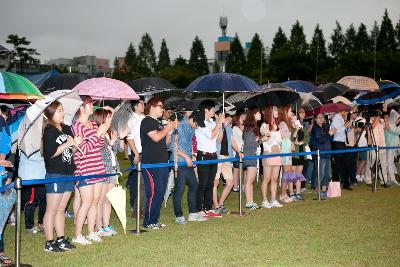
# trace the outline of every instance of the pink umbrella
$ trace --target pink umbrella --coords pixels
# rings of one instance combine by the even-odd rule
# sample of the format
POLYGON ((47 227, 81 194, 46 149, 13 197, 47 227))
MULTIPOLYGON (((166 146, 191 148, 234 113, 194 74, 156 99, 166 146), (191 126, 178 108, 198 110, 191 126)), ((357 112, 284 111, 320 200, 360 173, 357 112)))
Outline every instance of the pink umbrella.
POLYGON ((320 113, 324 114, 329 113, 334 113, 342 111, 350 111, 350 106, 346 104, 342 103, 328 103, 321 106, 321 107, 309 112, 306 112, 306 116, 313 116, 320 113))
POLYGON ((130 86, 125 83, 121 81, 104 77, 99 78, 94 78, 82 81, 72 89, 78 91, 78 95, 86 95, 91 96, 95 100, 137 100, 140 98, 137 94, 130 86))

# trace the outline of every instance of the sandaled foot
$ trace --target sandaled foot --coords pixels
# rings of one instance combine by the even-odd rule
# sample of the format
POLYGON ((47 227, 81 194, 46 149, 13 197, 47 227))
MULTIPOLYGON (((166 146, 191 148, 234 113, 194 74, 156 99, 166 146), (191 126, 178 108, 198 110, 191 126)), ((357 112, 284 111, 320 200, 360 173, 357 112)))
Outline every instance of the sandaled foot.
POLYGON ((1 254, 0 257, 0 262, 1 266, 12 266, 14 264, 13 260, 12 260, 5 255, 3 254, 1 254))

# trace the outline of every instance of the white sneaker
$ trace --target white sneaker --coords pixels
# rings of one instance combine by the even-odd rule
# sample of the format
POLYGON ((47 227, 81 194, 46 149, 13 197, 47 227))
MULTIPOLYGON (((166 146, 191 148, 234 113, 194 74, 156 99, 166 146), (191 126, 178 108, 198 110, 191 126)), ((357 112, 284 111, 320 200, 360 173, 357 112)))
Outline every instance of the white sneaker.
POLYGON ((88 240, 83 236, 82 235, 78 236, 75 240, 75 238, 72 239, 72 242, 75 243, 82 245, 91 245, 92 243, 92 242, 88 240))
POLYGON ((101 242, 102 240, 101 238, 97 233, 93 232, 91 233, 87 236, 87 238, 88 240, 94 242, 101 242))
POLYGON ((284 206, 280 204, 277 200, 274 200, 270 202, 271 208, 277 208, 282 207, 284 206))
POLYGON ((197 213, 189 213, 188 220, 189 221, 207 221, 208 219, 208 218, 204 216, 199 212, 197 213))
POLYGON ((99 230, 95 233, 100 237, 111 237, 113 234, 112 233, 107 231, 103 228, 99 230))
POLYGON ((357 182, 361 182, 362 180, 360 175, 356 175, 356 178, 357 182))
POLYGON ((269 200, 264 200, 263 202, 262 200, 261 207, 263 208, 267 208, 268 209, 272 208, 271 204, 267 201, 269 200))

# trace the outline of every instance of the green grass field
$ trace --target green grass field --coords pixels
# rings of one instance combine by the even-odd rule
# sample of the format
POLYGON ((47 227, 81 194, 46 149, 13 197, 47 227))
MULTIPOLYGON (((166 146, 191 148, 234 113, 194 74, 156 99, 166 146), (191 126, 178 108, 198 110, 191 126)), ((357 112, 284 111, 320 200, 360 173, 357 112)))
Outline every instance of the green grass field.
MULTIPOLYGON (((182 226, 174 223, 172 201, 168 202, 167 208, 161 210, 161 222, 168 224, 166 228, 145 233, 139 236, 129 234, 125 235, 115 214, 112 215, 112 224, 120 231, 117 236, 105 239, 102 243, 78 248, 74 251, 58 254, 49 254, 42 249, 45 241, 43 234, 30 235, 26 234, 22 225, 22 248, 21 261, 38 266, 181 266, 202 265, 237 266, 241 265, 270 266, 400 266, 400 188, 381 189, 373 194, 368 186, 360 185, 353 192, 345 191, 341 198, 322 201, 313 200, 313 193, 305 193, 305 201, 288 204, 279 209, 259 210, 248 212, 243 218, 229 214, 221 218, 211 219, 207 222, 190 223, 182 226)), ((14 245, 14 227, 8 226, 6 232, 6 254, 13 257, 14 245)), ((238 194, 232 193, 225 204, 229 209, 237 210, 238 194)), ((73 236, 73 219, 67 219, 67 236, 73 236)), ((128 217, 128 229, 136 228, 134 218, 128 217)), ((184 198, 184 210, 187 215, 186 197, 184 198)), ((123 167, 127 166, 127 161, 121 161, 123 167)), ((256 200, 260 201, 260 194, 256 193, 256 200)), ((257 185, 254 192, 260 192, 257 185)), ((126 178, 124 174, 123 185, 126 178)))

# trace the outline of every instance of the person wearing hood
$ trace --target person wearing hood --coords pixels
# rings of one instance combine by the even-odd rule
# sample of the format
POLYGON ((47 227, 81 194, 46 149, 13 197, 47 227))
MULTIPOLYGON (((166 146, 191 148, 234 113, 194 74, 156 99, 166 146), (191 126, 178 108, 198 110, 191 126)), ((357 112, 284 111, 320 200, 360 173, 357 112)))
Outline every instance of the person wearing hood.
MULTIPOLYGON (((399 146, 400 124, 399 126, 400 119, 400 115, 395 109, 391 109, 389 115, 384 116, 385 127, 384 131, 385 139, 386 146, 390 147, 393 146, 399 146)), ((394 161, 398 151, 397 149, 389 149, 385 150, 387 157, 387 162, 388 184, 395 186, 400 186, 395 177, 396 171, 396 167, 394 161)))

